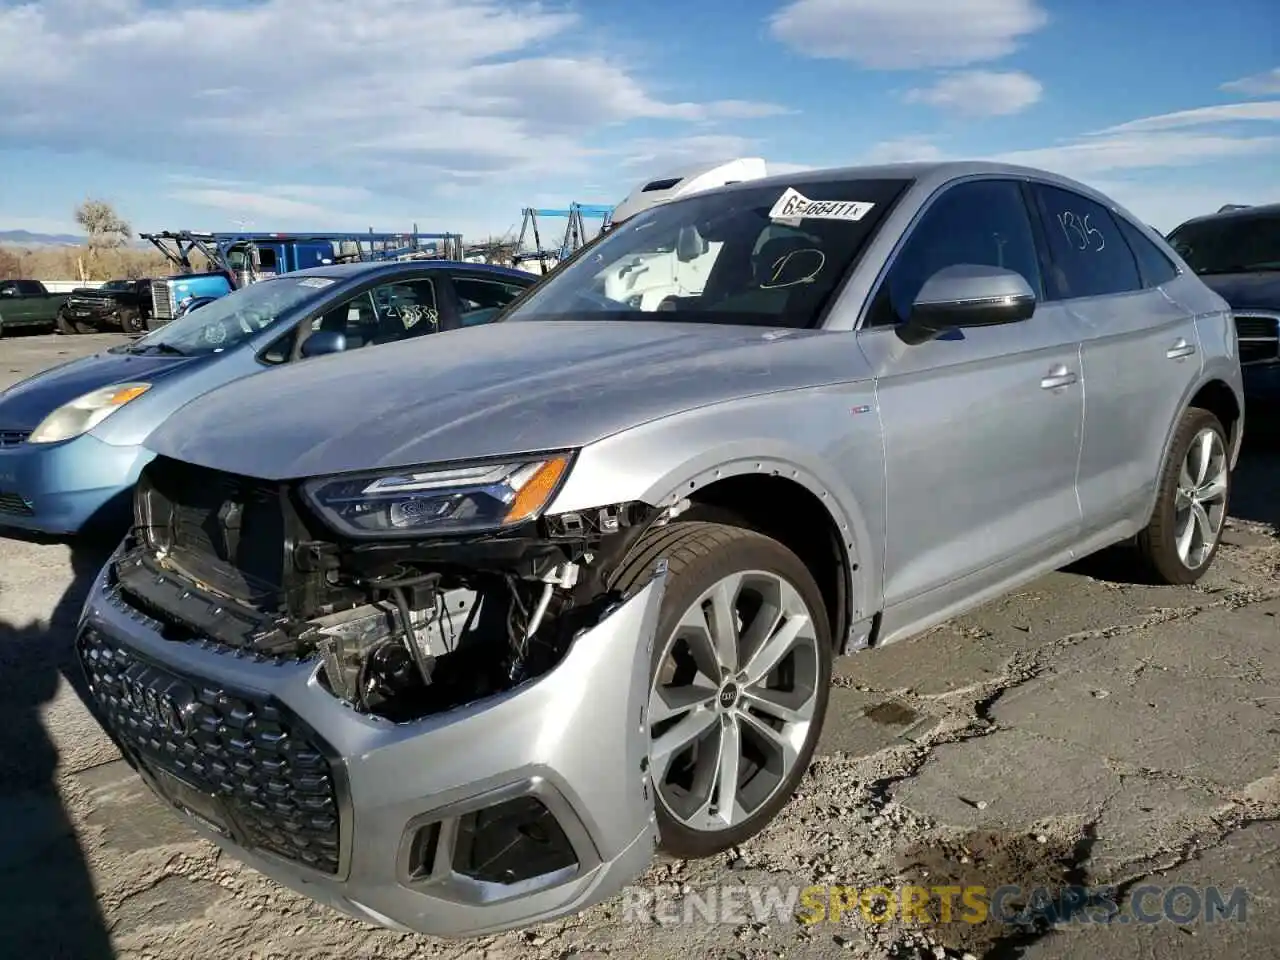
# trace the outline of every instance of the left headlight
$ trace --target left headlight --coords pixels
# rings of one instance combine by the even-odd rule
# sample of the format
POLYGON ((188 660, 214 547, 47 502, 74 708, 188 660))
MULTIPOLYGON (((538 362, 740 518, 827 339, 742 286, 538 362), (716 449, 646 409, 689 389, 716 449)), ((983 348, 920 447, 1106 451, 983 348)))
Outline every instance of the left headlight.
POLYGON ((571 454, 555 454, 460 466, 403 470, 313 479, 303 485, 304 495, 330 525, 353 538, 386 535, 439 535, 502 530, 534 519, 550 501, 569 471, 571 454))
POLYGON ((89 392, 57 408, 38 425, 28 438, 28 443, 51 443, 74 438, 92 429, 117 410, 149 390, 152 384, 139 382, 116 384, 89 392))

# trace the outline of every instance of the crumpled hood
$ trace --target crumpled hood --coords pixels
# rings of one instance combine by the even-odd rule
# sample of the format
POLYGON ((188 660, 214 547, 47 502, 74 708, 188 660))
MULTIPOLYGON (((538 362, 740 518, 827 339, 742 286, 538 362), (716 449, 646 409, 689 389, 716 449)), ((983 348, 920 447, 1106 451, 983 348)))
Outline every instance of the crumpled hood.
POLYGON ((1202 281, 1226 300, 1233 309, 1262 309, 1280 312, 1280 271, 1259 271, 1246 273, 1200 276, 1202 281))
POLYGON ((203 395, 182 408, 151 434, 144 445, 161 454, 234 473, 274 480, 576 447, 655 418, 723 400, 857 377, 863 361, 852 336, 805 331, 781 331, 737 326, 620 320, 611 322, 516 322, 474 327, 297 363, 266 377, 253 377, 203 395))
POLYGON ((0 429, 30 431, 57 407, 93 390, 117 383, 132 381, 155 381, 172 373, 198 358, 187 358, 168 356, 148 356, 105 352, 70 361, 45 370, 0 392, 0 429))

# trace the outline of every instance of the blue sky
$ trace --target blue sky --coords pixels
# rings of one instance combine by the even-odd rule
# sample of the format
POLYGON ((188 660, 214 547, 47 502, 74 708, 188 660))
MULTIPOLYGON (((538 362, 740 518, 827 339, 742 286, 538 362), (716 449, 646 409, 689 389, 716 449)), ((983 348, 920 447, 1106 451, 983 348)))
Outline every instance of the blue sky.
POLYGON ((1214 6, 1190 0, 637 0, 184 0, 0 0, 0 229, 72 232, 71 210, 87 194, 110 200, 139 229, 301 229, 456 230, 473 239, 518 227, 521 207, 616 202, 642 178, 706 159, 759 155, 778 167, 843 165, 886 159, 993 157, 1050 168, 1098 186, 1162 229, 1228 202, 1280 201, 1280 61, 1274 0, 1234 0, 1214 6))

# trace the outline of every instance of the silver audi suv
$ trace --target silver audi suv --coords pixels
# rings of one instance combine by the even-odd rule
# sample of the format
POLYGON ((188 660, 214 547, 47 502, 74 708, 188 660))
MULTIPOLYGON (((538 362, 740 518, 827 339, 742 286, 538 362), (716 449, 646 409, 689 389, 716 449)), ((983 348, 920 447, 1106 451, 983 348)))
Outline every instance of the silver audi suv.
POLYGON ((1244 421, 1240 366, 1230 312, 1155 232, 1097 191, 1046 172, 979 162, 838 169, 753 181, 661 204, 625 222, 517 300, 495 324, 308 362, 204 395, 175 414, 146 441, 156 455, 138 484, 134 528, 94 584, 77 636, 94 710, 137 771, 205 835, 280 882, 372 923, 448 936, 482 934, 564 915, 611 896, 648 866, 656 845, 680 857, 707 856, 756 835, 788 800, 808 764, 823 722, 833 657, 905 638, 1096 550, 1125 541, 1135 563, 1169 584, 1194 582, 1214 560, 1244 421))

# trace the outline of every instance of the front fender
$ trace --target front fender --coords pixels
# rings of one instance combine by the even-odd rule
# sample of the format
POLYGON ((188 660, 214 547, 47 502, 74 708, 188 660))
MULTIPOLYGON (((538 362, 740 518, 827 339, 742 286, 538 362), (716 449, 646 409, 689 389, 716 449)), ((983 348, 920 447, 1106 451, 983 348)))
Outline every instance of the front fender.
POLYGON ((637 501, 664 507, 719 481, 745 475, 778 476, 800 485, 824 504, 841 536, 849 560, 858 567, 850 585, 851 617, 858 622, 879 610, 883 574, 885 489, 883 444, 872 382, 867 381, 764 396, 712 405, 646 423, 583 447, 568 480, 548 508, 548 513, 583 511, 610 504, 637 501))

